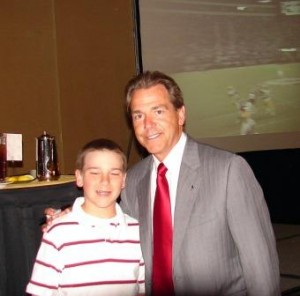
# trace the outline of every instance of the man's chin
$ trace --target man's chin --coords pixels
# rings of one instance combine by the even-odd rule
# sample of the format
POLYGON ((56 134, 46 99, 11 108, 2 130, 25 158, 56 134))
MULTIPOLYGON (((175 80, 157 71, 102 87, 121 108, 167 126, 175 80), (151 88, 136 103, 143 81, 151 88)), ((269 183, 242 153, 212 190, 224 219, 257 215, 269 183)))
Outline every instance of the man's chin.
POLYGON ((156 144, 158 143, 154 141, 149 143, 149 141, 144 145, 143 146, 149 153, 154 154, 159 152, 159 150, 157 146, 159 146, 156 144))
POLYGON ((153 148, 155 147, 148 147, 150 148, 146 148, 148 152, 149 153, 155 156, 158 160, 162 161, 161 158, 162 158, 162 154, 161 150, 157 149, 157 147, 153 148))

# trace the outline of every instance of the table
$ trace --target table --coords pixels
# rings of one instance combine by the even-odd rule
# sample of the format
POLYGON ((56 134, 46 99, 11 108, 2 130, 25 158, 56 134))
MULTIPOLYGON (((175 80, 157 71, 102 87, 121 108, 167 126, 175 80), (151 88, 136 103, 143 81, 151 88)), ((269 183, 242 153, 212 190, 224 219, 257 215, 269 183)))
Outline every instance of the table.
POLYGON ((74 176, 69 175, 65 175, 54 181, 39 181, 35 180, 31 182, 22 184, 10 184, 0 189, 0 296, 19 296, 26 295, 25 288, 30 277, 33 265, 40 242, 42 234, 40 227, 44 220, 43 212, 45 208, 50 207, 60 208, 60 207, 72 204, 76 196, 82 195, 81 190, 76 187, 74 176))

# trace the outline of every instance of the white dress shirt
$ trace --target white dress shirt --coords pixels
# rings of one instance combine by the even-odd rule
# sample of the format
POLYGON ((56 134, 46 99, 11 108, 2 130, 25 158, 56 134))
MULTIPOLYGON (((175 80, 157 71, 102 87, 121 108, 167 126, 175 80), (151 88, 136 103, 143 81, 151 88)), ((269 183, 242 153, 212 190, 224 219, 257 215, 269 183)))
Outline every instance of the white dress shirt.
MULTIPOLYGON (((172 222, 174 226, 174 218, 176 199, 177 187, 180 168, 187 137, 188 136, 183 132, 178 142, 163 161, 164 164, 167 168, 166 178, 167 178, 169 186, 170 198, 172 218, 172 222)), ((151 211, 153 215, 153 210, 155 195, 156 187, 157 169, 160 162, 155 156, 153 156, 154 162, 152 169, 151 178, 151 211)))

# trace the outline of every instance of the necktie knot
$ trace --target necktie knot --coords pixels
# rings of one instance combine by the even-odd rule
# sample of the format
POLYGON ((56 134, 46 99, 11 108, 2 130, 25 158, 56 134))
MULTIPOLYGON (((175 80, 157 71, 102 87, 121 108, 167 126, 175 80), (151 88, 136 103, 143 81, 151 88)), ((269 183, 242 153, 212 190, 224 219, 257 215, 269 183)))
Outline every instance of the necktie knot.
POLYGON ((167 168, 164 164, 165 163, 160 163, 158 167, 157 174, 160 176, 165 176, 166 173, 168 169, 167 168))

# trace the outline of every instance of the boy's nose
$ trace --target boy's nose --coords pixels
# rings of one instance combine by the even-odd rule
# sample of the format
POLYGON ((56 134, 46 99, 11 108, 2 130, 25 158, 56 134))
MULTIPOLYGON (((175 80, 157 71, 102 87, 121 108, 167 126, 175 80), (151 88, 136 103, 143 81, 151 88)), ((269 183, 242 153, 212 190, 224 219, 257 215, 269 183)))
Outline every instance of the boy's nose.
POLYGON ((109 183, 109 175, 107 174, 102 174, 100 178, 99 177, 99 182, 102 183, 109 183))

